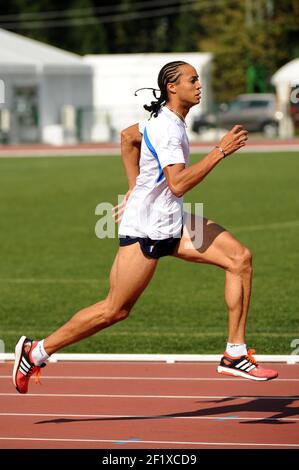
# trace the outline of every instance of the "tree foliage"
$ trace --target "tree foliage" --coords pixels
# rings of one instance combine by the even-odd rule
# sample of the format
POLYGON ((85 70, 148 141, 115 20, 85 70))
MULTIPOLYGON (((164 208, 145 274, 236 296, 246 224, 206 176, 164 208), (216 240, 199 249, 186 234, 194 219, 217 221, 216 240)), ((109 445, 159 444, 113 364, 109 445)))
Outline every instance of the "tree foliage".
POLYGON ((211 5, 199 19, 200 25, 204 32, 204 38, 198 42, 200 50, 211 51, 214 55, 214 71, 213 88, 219 101, 225 101, 240 93, 247 91, 266 91, 270 89, 270 77, 282 65, 299 55, 299 28, 298 24, 299 10, 299 3, 295 0, 286 0, 282 1, 274 0, 227 0, 218 4, 218 9, 211 5), (250 70, 253 76, 250 83, 250 70))
POLYGON ((196 0, 168 0, 121 0, 38 0, 31 2, 24 0, 11 0, 0 4, 0 26, 30 37, 79 54, 162 52, 212 52, 214 56, 214 70, 213 87, 218 101, 227 101, 237 94, 247 91, 266 91, 269 87, 269 78, 280 66, 299 55, 299 5, 298 0, 196 0), (37 15, 29 17, 28 13, 37 15))

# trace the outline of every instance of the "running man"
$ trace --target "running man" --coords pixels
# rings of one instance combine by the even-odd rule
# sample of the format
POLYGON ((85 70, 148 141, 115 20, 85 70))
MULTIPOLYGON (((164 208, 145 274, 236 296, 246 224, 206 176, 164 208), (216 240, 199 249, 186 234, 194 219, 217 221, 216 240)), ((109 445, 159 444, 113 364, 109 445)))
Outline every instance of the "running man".
POLYGON ((200 103, 201 87, 197 72, 190 64, 180 61, 167 63, 159 72, 158 79, 160 97, 145 108, 152 114, 145 126, 135 124, 122 132, 122 156, 129 183, 129 190, 125 199, 125 205, 116 208, 116 219, 123 210, 119 231, 119 248, 110 271, 110 289, 105 299, 79 311, 65 324, 42 341, 34 341, 22 335, 15 348, 15 363, 13 373, 13 380, 18 392, 27 393, 30 376, 40 373, 40 368, 45 366, 49 356, 67 346, 82 340, 128 317, 132 308, 151 280, 160 257, 171 255, 186 261, 211 264, 224 269, 226 278, 225 299, 228 311, 228 338, 225 352, 217 369, 219 373, 242 377, 253 380, 268 380, 278 377, 277 371, 263 368, 254 360, 252 350, 246 350, 245 330, 251 292, 252 262, 250 251, 237 240, 226 230, 211 220, 203 218, 202 223, 203 230, 202 243, 198 247, 191 236, 191 227, 197 226, 195 215, 183 215, 183 195, 202 181, 218 163, 244 146, 249 134, 239 125, 234 126, 211 152, 195 164, 188 166, 189 147, 186 132, 185 118, 190 108, 200 103))

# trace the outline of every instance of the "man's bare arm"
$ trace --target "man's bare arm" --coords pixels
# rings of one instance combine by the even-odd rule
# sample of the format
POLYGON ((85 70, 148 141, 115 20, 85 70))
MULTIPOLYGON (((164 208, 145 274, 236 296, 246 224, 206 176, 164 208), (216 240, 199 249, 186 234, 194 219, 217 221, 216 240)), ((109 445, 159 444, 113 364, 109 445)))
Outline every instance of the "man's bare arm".
POLYGON ((140 148, 141 148, 142 135, 139 131, 138 124, 135 124, 121 131, 121 154, 123 163, 126 173, 128 181, 129 190, 132 190, 136 183, 136 179, 139 173, 140 148))
MULTIPOLYGON (((180 197, 203 180, 208 174, 224 157, 219 148, 215 148, 200 161, 186 168, 184 164, 176 164, 167 166, 163 170, 169 186, 174 195, 180 197)), ((242 126, 235 126, 222 139, 219 146, 223 149, 226 155, 230 155, 244 146, 247 139, 247 131, 242 128, 242 126)))

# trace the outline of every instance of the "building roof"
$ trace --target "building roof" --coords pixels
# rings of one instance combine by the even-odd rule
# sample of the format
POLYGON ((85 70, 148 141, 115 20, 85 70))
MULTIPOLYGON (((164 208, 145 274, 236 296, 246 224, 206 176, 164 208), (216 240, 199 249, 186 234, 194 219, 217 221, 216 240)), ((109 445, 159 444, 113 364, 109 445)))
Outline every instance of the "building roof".
POLYGON ((143 69, 151 70, 154 64, 158 67, 162 67, 167 61, 182 60, 190 63, 196 67, 203 67, 211 63, 213 56, 211 53, 190 52, 180 52, 176 53, 141 53, 119 54, 108 54, 86 55, 84 59, 87 62, 104 69, 109 73, 107 69, 108 67, 112 67, 120 69, 121 66, 128 66, 132 65, 140 67, 141 71, 143 69))
POLYGON ((144 99, 152 99, 152 91, 144 90, 137 98, 134 94, 134 91, 142 87, 153 87, 157 88, 157 78, 159 71, 166 63, 178 60, 184 61, 193 65, 199 73, 201 82, 204 82, 206 76, 210 77, 209 73, 213 56, 211 53, 189 52, 181 53, 147 53, 125 54, 110 54, 88 55, 84 57, 85 62, 91 65, 94 70, 95 94, 95 98, 97 105, 105 105, 110 106, 111 103, 120 104, 130 104, 142 103, 144 99))
POLYGON ((299 58, 298 58, 289 62, 276 71, 276 73, 272 76, 271 80, 272 84, 277 85, 278 83, 285 82, 289 83, 290 86, 295 86, 299 84, 299 58))
POLYGON ((81 56, 69 52, 17 34, 0 28, 0 67, 2 72, 8 72, 13 73, 18 71, 35 73, 43 71, 46 73, 91 73, 91 69, 83 60, 81 56))

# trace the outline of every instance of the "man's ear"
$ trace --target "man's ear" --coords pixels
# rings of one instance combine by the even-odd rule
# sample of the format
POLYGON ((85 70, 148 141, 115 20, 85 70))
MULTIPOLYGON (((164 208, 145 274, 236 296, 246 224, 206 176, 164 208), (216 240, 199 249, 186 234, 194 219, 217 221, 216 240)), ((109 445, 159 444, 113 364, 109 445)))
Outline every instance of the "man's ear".
POLYGON ((172 94, 176 94, 176 85, 173 83, 168 83, 167 86, 167 91, 168 91, 172 94))

